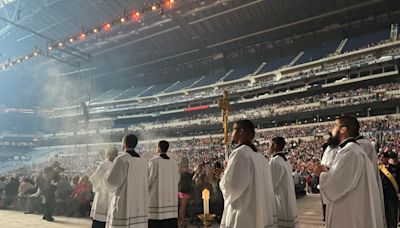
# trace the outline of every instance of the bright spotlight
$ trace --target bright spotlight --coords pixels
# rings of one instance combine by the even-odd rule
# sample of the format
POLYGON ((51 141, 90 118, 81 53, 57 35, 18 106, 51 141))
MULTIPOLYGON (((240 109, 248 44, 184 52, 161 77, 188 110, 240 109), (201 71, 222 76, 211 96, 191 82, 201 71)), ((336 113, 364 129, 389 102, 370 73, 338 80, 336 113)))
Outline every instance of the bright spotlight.
POLYGON ((109 23, 105 23, 105 25, 104 23, 102 27, 104 31, 110 31, 111 27, 111 24, 109 23))
POLYGON ((84 40, 86 38, 86 34, 85 33, 81 33, 79 37, 81 39, 79 40, 84 40))
POLYGON ((131 17, 132 20, 135 21, 139 21, 141 16, 140 12, 138 11, 134 11, 136 12, 132 12, 131 17))

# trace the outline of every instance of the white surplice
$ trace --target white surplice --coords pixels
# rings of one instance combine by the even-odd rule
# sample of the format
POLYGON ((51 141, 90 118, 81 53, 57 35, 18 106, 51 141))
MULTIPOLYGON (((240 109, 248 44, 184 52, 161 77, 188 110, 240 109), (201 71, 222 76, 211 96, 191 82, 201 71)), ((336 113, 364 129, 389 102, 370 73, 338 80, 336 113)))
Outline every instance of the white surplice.
POLYGON ((375 168, 376 166, 376 171, 379 175, 378 162, 378 160, 376 151, 373 145, 368 139, 364 138, 359 138, 358 140, 357 138, 357 143, 361 146, 368 157, 372 163, 375 168))
MULTIPOLYGON (((321 162, 321 164, 329 168, 331 168, 333 161, 336 156, 337 152, 339 148, 340 147, 336 147, 328 146, 325 150, 322 157, 321 162)), ((323 197, 321 197, 322 202, 325 206, 328 203, 326 199, 323 197)))
POLYGON ((321 173, 320 178, 320 189, 322 197, 328 200, 326 218, 326 228, 380 228, 384 227, 383 217, 377 181, 375 177, 375 169, 367 156, 359 145, 353 142, 348 142, 344 147, 339 149, 331 167, 328 172, 321 173))
POLYGON ((91 182, 93 186, 93 191, 95 194, 90 214, 93 220, 101 221, 102 222, 106 222, 108 209, 110 204, 113 193, 108 191, 108 190, 104 183, 104 177, 106 172, 110 169, 112 165, 112 161, 106 161, 100 164, 94 173, 90 177, 91 182))
POLYGON ((294 183, 292 173, 293 168, 291 164, 287 160, 286 162, 282 156, 276 155, 269 162, 271 169, 273 183, 275 196, 275 204, 276 208, 277 220, 278 227, 286 228, 291 227, 299 227, 299 222, 295 191, 294 183))
POLYGON ((338 150, 338 147, 336 147, 328 146, 325 150, 322 157, 321 162, 321 164, 329 168, 332 166, 332 163, 335 157, 338 150))
POLYGON ((221 228, 257 228, 276 227, 276 218, 274 196, 271 172, 270 168, 266 159, 262 154, 255 152, 247 145, 242 145, 232 152, 228 161, 227 167, 220 182, 220 186, 224 199, 224 210, 221 222, 221 228))
POLYGON ((122 227, 137 228, 147 228, 148 226, 148 164, 146 159, 138 157, 134 157, 126 152, 116 158, 112 166, 105 176, 104 183, 110 191, 114 191, 108 214, 106 225, 107 228, 113 227, 118 228, 122 227))
POLYGON ((362 137, 357 139, 357 143, 361 146, 368 157, 372 163, 372 164, 375 169, 376 173, 376 177, 378 185, 379 192, 381 200, 382 213, 384 218, 383 221, 385 222, 385 226, 383 226, 386 227, 385 209, 384 205, 384 201, 383 188, 380 173, 378 166, 378 159, 376 151, 374 145, 367 139, 362 137))
POLYGON ((149 161, 149 210, 149 219, 156 220, 161 220, 173 218, 178 218, 178 191, 179 173, 177 163, 174 159, 168 159, 160 157, 156 157, 149 161))

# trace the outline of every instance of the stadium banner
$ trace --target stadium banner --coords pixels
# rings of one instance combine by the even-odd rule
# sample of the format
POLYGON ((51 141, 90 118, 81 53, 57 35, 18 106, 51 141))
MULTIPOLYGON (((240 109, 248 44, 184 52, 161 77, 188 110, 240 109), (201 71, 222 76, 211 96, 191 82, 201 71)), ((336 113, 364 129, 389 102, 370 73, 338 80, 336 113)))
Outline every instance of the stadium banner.
POLYGON ((210 107, 207 105, 203 105, 201 106, 189 107, 184 109, 185 112, 188 112, 195 111, 208 109, 210 107))

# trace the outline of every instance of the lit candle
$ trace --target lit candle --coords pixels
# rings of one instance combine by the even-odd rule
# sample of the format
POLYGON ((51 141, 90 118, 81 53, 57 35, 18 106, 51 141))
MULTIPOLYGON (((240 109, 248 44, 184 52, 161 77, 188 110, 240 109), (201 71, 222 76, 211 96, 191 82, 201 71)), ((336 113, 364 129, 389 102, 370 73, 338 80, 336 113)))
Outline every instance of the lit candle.
POLYGON ((209 204, 210 194, 209 190, 205 189, 202 191, 203 207, 205 216, 206 215, 210 214, 209 213, 209 204))

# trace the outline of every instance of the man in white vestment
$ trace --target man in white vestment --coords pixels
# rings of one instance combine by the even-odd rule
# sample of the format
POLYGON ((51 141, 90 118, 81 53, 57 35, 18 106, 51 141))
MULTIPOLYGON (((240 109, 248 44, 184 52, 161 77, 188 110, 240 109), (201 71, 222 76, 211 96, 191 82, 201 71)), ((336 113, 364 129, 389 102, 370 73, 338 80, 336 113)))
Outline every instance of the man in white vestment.
POLYGON ((157 152, 158 156, 150 160, 149 165, 149 191, 150 195, 149 202, 149 228, 178 228, 178 190, 179 174, 177 162, 169 157, 167 153, 169 146, 169 142, 163 140, 158 143, 157 152))
POLYGON ((330 169, 323 165, 319 165, 314 169, 315 175, 320 175, 320 191, 322 196, 327 203, 326 220, 326 228, 361 228, 379 228, 384 227, 383 217, 381 203, 377 181, 375 177, 375 169, 367 156, 363 150, 357 143, 355 139, 359 131, 359 124, 356 118, 345 116, 336 119, 331 130, 332 136, 340 142, 339 149, 330 169))
POLYGON ((137 144, 137 137, 132 134, 128 134, 123 138, 122 147, 123 153, 116 158, 112 166, 105 176, 104 182, 108 190, 114 192, 108 212, 106 227, 109 228, 113 227, 118 228, 124 227, 135 228, 148 228, 148 165, 145 158, 141 158, 134 150, 137 144))
POLYGON ((298 212, 297 208, 294 181, 292 176, 292 172, 293 168, 283 153, 285 142, 284 138, 280 137, 275 137, 271 139, 269 150, 269 152, 272 156, 272 157, 269 163, 271 170, 274 190, 275 196, 275 202, 277 217, 277 223, 279 228, 299 227, 298 212))
POLYGON ((118 153, 118 149, 114 147, 110 147, 106 149, 105 157, 106 157, 104 162, 100 164, 93 174, 89 177, 93 186, 93 191, 95 194, 90 214, 90 216, 93 220, 92 224, 92 228, 104 228, 106 224, 107 216, 108 209, 111 201, 112 193, 108 191, 108 190, 104 184, 104 179, 105 173, 111 168, 113 160, 117 157, 118 153))
POLYGON ((354 139, 356 139, 358 144, 362 147, 367 156, 372 163, 372 164, 375 169, 379 192, 381 200, 382 214, 384 218, 383 219, 385 226, 383 227, 387 227, 386 224, 385 207, 384 202, 384 198, 382 182, 378 166, 378 158, 377 153, 375 149, 375 146, 369 140, 365 138, 361 135, 359 135, 354 139))
POLYGON ((237 148, 233 151, 228 160, 227 165, 220 182, 220 186, 224 199, 224 209, 221 221, 221 228, 257 228, 276 227, 276 218, 273 186, 270 168, 266 159, 262 154, 257 152, 255 146, 251 143, 255 135, 254 126, 252 122, 248 120, 239 120, 234 123, 232 135, 231 135, 233 143, 238 144, 237 148))

